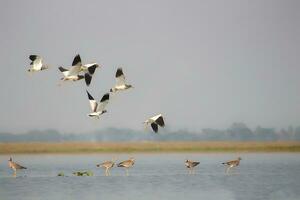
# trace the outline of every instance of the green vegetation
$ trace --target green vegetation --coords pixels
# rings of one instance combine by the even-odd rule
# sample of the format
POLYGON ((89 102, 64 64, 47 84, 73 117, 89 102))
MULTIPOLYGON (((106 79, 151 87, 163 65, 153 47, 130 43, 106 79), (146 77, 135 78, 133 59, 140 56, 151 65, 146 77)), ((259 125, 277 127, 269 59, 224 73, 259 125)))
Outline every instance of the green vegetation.
POLYGON ((92 171, 76 171, 78 172, 73 172, 74 175, 79 176, 93 176, 94 175, 92 171))
POLYGON ((217 141, 196 141, 194 142, 104 142, 106 143, 98 142, 76 142, 54 143, 5 143, 0 143, 0 154, 34 153, 101 153, 118 152, 122 153, 129 152, 300 152, 300 141, 287 141, 265 142, 239 142, 217 141))

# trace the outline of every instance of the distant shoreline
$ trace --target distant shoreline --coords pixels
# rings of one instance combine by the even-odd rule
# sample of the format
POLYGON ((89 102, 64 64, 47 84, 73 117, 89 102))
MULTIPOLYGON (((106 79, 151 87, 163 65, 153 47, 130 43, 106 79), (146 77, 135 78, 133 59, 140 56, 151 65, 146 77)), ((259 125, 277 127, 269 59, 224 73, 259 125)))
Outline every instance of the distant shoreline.
POLYGON ((144 141, 142 142, 71 142, 53 143, 41 142, 19 143, 0 143, 0 154, 31 154, 39 153, 37 154, 46 153, 113 153, 117 152, 121 153, 132 152, 300 152, 300 141, 285 141, 267 142, 249 141, 245 142, 235 141, 210 141, 180 142, 162 142, 144 141))

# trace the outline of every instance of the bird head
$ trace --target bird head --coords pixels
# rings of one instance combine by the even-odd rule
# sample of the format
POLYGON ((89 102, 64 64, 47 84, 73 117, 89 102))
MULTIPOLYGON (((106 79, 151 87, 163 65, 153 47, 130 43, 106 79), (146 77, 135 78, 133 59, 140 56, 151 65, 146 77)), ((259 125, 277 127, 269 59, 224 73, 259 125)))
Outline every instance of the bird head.
POLYGON ((11 156, 10 159, 7 161, 12 161, 12 160, 11 156))
POLYGON ((238 157, 238 160, 242 160, 242 158, 240 157, 238 157))

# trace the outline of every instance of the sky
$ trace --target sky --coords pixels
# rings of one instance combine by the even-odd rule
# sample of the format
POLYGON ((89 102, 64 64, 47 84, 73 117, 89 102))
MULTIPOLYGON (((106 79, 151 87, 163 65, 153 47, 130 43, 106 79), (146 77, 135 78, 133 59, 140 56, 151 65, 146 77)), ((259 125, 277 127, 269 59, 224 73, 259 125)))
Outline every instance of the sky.
POLYGON ((44 1, 32 0, 23 1, 11 0, 3 0, 0 9, 0 48, 2 75, 0 79, 1 95, 0 114, 0 131, 20 133, 35 129, 56 129, 60 131, 82 133, 110 127, 143 130, 142 121, 159 113, 163 114, 168 128, 173 130, 184 129, 199 131, 204 128, 225 129, 235 122, 245 122, 251 129, 257 126, 278 128, 300 125, 300 68, 299 63, 300 53, 300 1, 294 0, 201 0, 197 1, 171 0, 127 0, 106 1, 98 0, 75 1, 63 0, 44 1), (86 89, 98 100, 115 84, 114 75, 118 67, 122 67, 128 81, 134 88, 113 96, 107 107, 108 113, 104 114, 100 120, 92 120, 87 115, 90 111, 86 89), (72 82, 57 86, 62 75, 58 70, 58 66, 70 66, 75 54, 80 54, 83 63, 98 62, 101 66, 94 75, 91 85, 87 88, 84 82, 72 82), (39 54, 51 68, 31 75, 26 72, 30 62, 28 56, 32 54, 39 54))

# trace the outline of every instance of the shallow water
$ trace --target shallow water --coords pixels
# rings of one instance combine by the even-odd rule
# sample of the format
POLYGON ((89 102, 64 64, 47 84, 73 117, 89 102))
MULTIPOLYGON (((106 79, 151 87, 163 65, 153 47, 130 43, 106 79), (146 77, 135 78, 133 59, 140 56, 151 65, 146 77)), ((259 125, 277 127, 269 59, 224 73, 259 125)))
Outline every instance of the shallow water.
POLYGON ((169 154, 87 154, 65 155, 17 155, 13 157, 17 162, 26 166, 27 170, 19 171, 16 178, 12 176, 12 172, 7 166, 8 155, 0 155, 0 199, 7 200, 32 200, 39 199, 48 200, 65 199, 82 199, 86 200, 103 199, 126 199, 130 200, 153 199, 188 199, 192 198, 203 199, 220 199, 224 200, 239 199, 281 199, 300 200, 300 154, 293 153, 241 154, 207 154, 199 153, 169 154), (96 167, 97 163, 116 157, 117 161, 125 160, 131 156, 135 157, 136 162, 133 168, 129 170, 129 177, 125 176, 125 171, 121 168, 112 168, 110 177, 105 177, 103 170, 96 167), (234 159, 238 156, 242 157, 241 165, 226 175, 223 167, 220 163, 229 159, 234 159), (193 175, 189 175, 183 163, 186 158, 201 161, 193 175), (76 177, 71 174, 77 170, 91 170, 95 173, 93 177, 76 177), (63 172, 68 177, 57 177, 58 172, 63 172))

